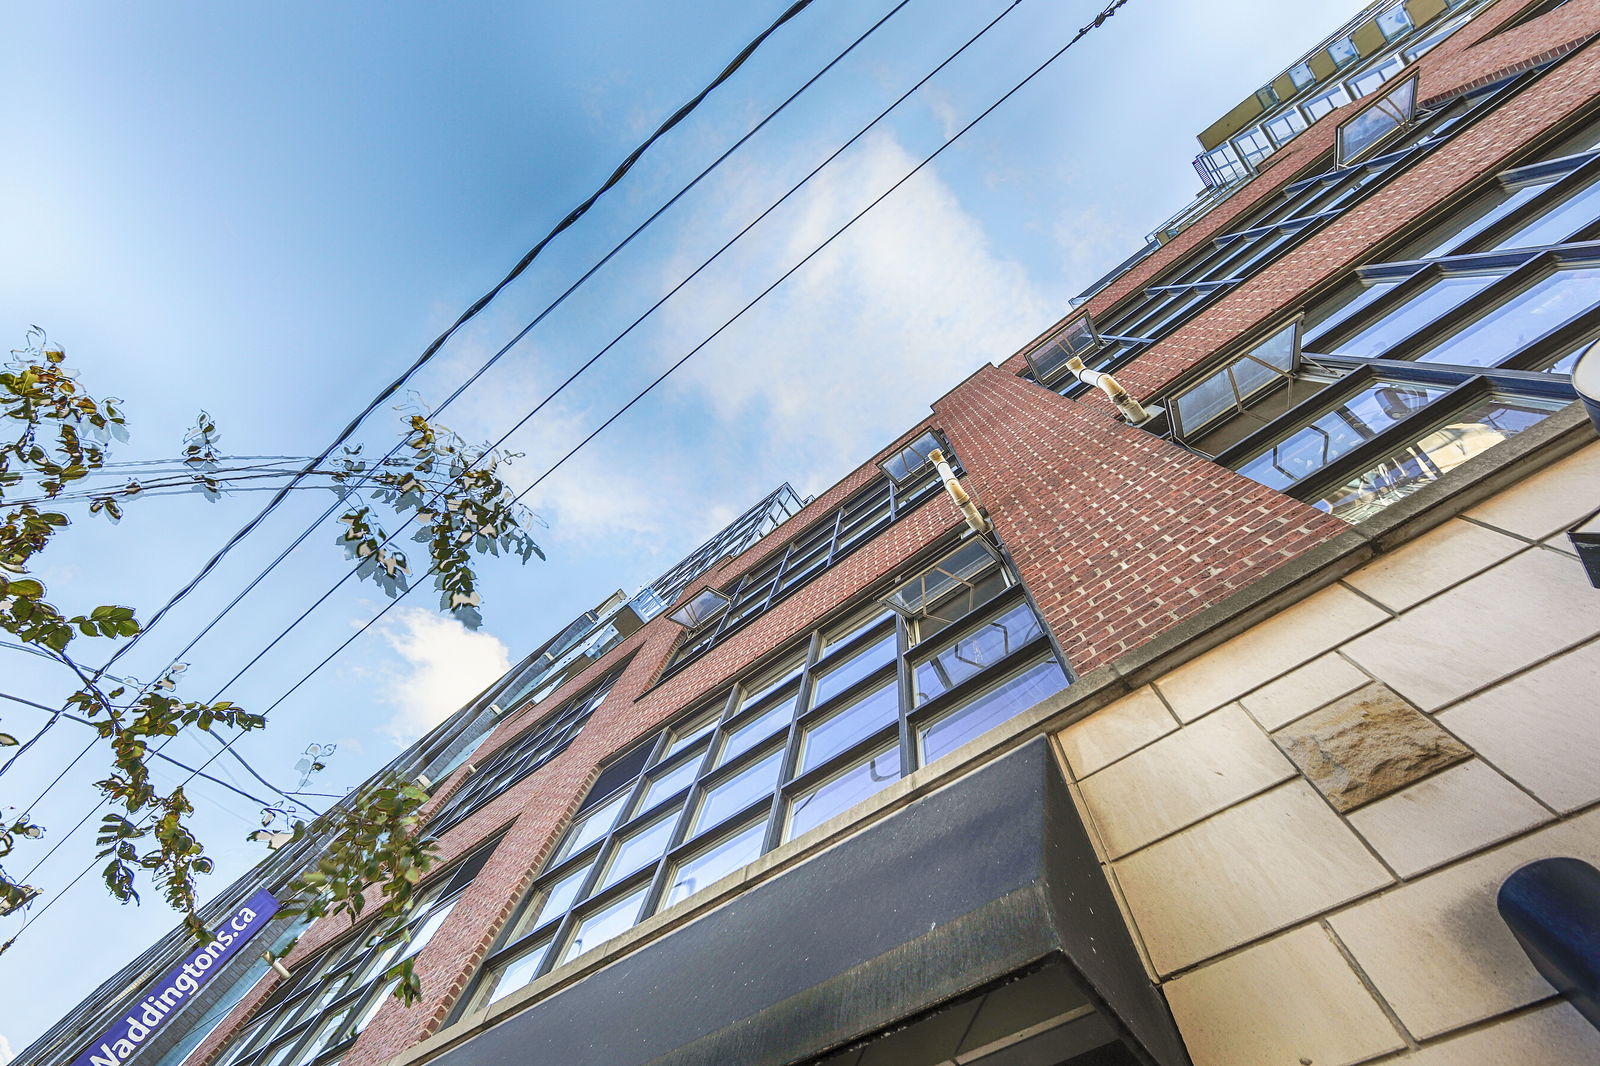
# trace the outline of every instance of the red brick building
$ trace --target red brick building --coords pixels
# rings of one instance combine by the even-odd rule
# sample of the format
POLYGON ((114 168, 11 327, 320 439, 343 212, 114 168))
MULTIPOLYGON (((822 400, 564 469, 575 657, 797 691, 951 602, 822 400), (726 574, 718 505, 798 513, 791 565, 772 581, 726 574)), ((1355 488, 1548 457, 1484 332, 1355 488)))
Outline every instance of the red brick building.
POLYGON ((267 974, 185 1061, 194 1066, 372 1066, 438 1062, 970 1064, 1277 1063, 1600 1062, 1600 1035, 1541 978, 1494 911, 1495 888, 1518 866, 1553 855, 1600 860, 1600 776, 1583 756, 1600 737, 1592 693, 1600 677, 1600 601, 1563 533, 1600 505, 1600 448, 1570 386, 1570 371, 1600 327, 1600 0, 1377 3, 1201 135, 1207 192, 1038 341, 931 402, 931 414, 753 546, 702 573, 675 602, 535 699, 515 673, 502 691, 503 721, 430 801, 443 858, 406 941, 322 921, 298 940, 285 979, 267 974), (385 995, 382 971, 413 951, 424 994, 411 1008, 385 995), (975 531, 942 486, 930 449, 945 451, 988 528, 975 531), (1132 394, 1121 408, 1067 365, 1078 358, 1132 394))

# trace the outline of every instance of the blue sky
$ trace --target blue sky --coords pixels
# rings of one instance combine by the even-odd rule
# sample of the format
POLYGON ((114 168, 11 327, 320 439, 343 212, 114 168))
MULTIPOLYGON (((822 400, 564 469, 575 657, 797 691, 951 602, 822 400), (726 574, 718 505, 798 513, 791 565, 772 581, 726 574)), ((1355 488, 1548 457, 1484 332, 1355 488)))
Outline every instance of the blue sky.
MULTIPOLYGON (((312 454, 656 125, 786 6, 786 2, 667 4, 604 0, 588 4, 9 4, 0 17, 12 60, 0 74, 0 118, 14 158, 0 175, 0 326, 16 343, 34 322, 65 346, 90 391, 124 399, 135 433, 119 459, 173 456, 197 409, 211 411, 233 453, 312 454)), ((549 563, 490 567, 484 631, 471 635, 430 615, 419 593, 275 711, 269 732, 240 746, 267 777, 293 785, 293 763, 308 742, 340 745, 318 787, 342 792, 573 616, 620 587, 632 592, 781 480, 817 493, 926 411, 928 403, 984 362, 999 361, 1066 311, 1068 298, 1128 254, 1196 189, 1193 135, 1356 10, 1353 0, 1132 1, 1115 17, 812 262, 532 495, 549 563)), ((915 0, 535 331, 440 420, 475 439, 495 436, 862 124, 1008 4, 1003 0, 915 0)), ((523 485, 644 383, 696 343, 1091 19, 1099 3, 1024 0, 976 47, 674 299, 510 444, 526 454, 509 479, 523 485)), ((784 29, 415 380, 422 397, 438 399, 600 255, 892 5, 820 0, 784 29)), ((216 505, 188 497, 135 501, 116 529, 84 516, 51 552, 41 573, 59 603, 132 603, 147 617, 264 499, 243 493, 216 505)), ((120 909, 89 876, 26 930, 0 962, 0 1002, 29 1005, 0 1021, 0 1039, 19 1049, 174 920, 157 899, 120 909)), ((332 529, 322 530, 192 651, 183 694, 204 699, 343 572, 332 529)), ((307 493, 281 510, 119 668, 149 679, 328 501, 307 493)), ((371 586, 345 587, 224 695, 261 709, 382 605, 371 586)), ((261 854, 244 840, 259 811, 223 789, 193 789, 220 886, 261 854)), ((88 738, 63 724, 0 784, 0 805, 26 804, 88 738)), ((55 841, 91 807, 97 758, 87 758, 33 810, 55 841)), ((1 652, 5 691, 51 703, 71 689, 67 678, 1 652)), ((92 835, 71 837, 30 879, 51 898, 90 861, 92 835)), ((360 439, 384 449, 398 423, 388 414, 370 421, 360 439)), ((31 733, 36 712, 0 706, 1 729, 31 733)), ((15 876, 43 852, 37 844, 6 863, 15 876)), ((204 759, 207 745, 185 739, 172 752, 204 759)))

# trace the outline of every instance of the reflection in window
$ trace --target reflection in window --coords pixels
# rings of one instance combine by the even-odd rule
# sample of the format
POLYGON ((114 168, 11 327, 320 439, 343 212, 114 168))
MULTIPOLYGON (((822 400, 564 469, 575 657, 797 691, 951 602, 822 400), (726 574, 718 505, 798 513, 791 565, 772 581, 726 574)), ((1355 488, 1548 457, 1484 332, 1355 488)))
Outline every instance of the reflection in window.
POLYGON ((1441 387, 1381 382, 1367 388, 1293 432, 1286 438, 1263 453, 1239 465, 1238 472, 1269 487, 1281 490, 1321 470, 1334 460, 1418 411, 1447 390, 1441 387))
POLYGON ((961 706, 932 719, 919 732, 922 760, 930 763, 981 735, 994 726, 1033 706, 1061 688, 1061 669, 1053 658, 1039 663, 961 706))
POLYGON ((628 930, 636 923, 648 889, 640 889, 579 919, 572 935, 559 961, 564 963, 628 930))
POLYGON ((779 749, 707 789, 697 812, 693 829, 696 833, 714 826, 760 799, 771 794, 777 782, 783 751, 779 749))
POLYGON ((1501 275, 1496 274, 1450 275, 1439 279, 1348 340, 1334 345, 1329 353, 1362 357, 1375 357, 1497 281, 1501 275))
POLYGON ((1502 248, 1518 248, 1542 246, 1564 242, 1600 217, 1600 181, 1593 181, 1498 243, 1502 248))
POLYGON ((766 820, 762 820, 744 828, 680 862, 672 873, 663 906, 669 906, 695 893, 754 860, 761 854, 767 826, 766 820))
POLYGON ((811 706, 816 707, 895 659, 897 638, 892 628, 885 637, 881 638, 862 650, 851 655, 843 662, 816 679, 811 699, 811 706))
POLYGON ((1600 304, 1600 267, 1586 267, 1558 271, 1540 280, 1439 344, 1417 356, 1422 361, 1478 366, 1495 365, 1541 336, 1600 304))
POLYGON ((784 836, 787 840, 802 834, 872 795, 900 777, 900 756, 897 749, 889 749, 875 753, 811 789, 796 796, 791 804, 784 836))
POLYGON ((811 769, 896 720, 898 715, 898 688, 890 681, 881 686, 868 692, 806 728, 803 732, 799 772, 811 769))
POLYGON ((737 726, 730 727, 719 750, 716 761, 718 765, 729 761, 771 736, 778 730, 787 726, 794 716, 798 692, 797 688, 782 698, 777 700, 737 726))
POLYGON ((496 968, 488 977, 485 983, 486 992, 475 1005, 475 1009, 480 1009, 527 985, 537 973, 549 951, 552 941, 546 940, 525 951, 515 959, 496 968))
POLYGON ((1501 398, 1491 398, 1474 405, 1446 423, 1411 443, 1337 489, 1314 501, 1313 505, 1347 521, 1358 522, 1391 503, 1413 493, 1488 448, 1535 425, 1549 415, 1552 406, 1501 398))
POLYGON ((934 653, 914 668, 914 688, 916 705, 920 706, 1001 661, 1041 635, 1042 630, 1031 607, 1024 603, 974 631, 958 638, 934 653))
POLYGON ((613 853, 605 874, 596 891, 611 886, 656 859, 665 851, 677 822, 679 811, 673 810, 629 834, 613 845, 613 853))

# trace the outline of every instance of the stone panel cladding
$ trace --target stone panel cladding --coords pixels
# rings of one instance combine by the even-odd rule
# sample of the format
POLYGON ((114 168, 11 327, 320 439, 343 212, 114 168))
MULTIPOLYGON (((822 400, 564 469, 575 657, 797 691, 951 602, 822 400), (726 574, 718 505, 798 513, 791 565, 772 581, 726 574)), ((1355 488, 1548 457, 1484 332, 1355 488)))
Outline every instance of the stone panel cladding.
MULTIPOLYGON (((1317 289, 1371 258, 1375 250, 1421 217, 1487 181, 1512 156, 1573 117, 1593 101, 1600 83, 1600 44, 1583 47, 1515 101, 1483 119, 1250 280, 1239 285, 1210 308, 1141 355, 1134 364, 1118 372, 1118 379, 1140 398, 1154 394, 1190 368, 1248 332, 1266 327, 1317 289)), ((1573 0, 1557 10, 1494 37, 1495 28, 1515 15, 1521 5, 1506 0, 1458 31, 1418 62, 1421 98, 1436 98, 1496 80, 1566 51, 1600 31, 1600 0, 1573 0)), ((1265 162, 1262 175, 1088 302, 1087 310, 1102 317, 1193 250, 1233 227, 1231 223, 1278 194, 1282 187, 1319 169, 1308 166, 1332 151, 1338 126, 1364 105, 1360 102, 1330 112, 1265 162)), ((1020 352, 1001 365, 1017 374, 1027 366, 1020 352)))
POLYGON ((1349 528, 1344 523, 1096 410, 989 366, 936 405, 939 422, 970 472, 969 479, 1073 669, 1086 674, 1255 580, 1265 572, 1349 528))

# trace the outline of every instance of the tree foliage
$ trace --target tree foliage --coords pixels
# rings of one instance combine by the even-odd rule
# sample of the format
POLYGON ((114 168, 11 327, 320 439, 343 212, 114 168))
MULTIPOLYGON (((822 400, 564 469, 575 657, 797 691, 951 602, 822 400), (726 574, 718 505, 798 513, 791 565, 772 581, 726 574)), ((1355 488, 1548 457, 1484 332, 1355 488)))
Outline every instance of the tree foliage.
MULTIPOLYGON (((84 480, 108 472, 110 446, 129 438, 120 400, 95 398, 80 386, 62 351, 35 326, 0 374, 0 627, 21 645, 70 669, 78 684, 61 708, 89 721, 105 745, 110 767, 95 788, 114 809, 102 819, 97 841, 106 889, 121 902, 138 902, 140 879, 151 881, 199 937, 197 877, 214 868, 192 826, 193 805, 181 785, 162 791, 148 769, 152 748, 187 730, 247 732, 265 727, 266 719, 228 701, 198 702, 174 696, 181 664, 150 684, 123 683, 104 689, 101 674, 83 669, 68 651, 78 637, 123 641, 141 633, 133 608, 105 604, 76 611, 53 604, 35 574, 39 556, 70 523, 67 509, 73 505, 118 522, 126 501, 166 491, 193 491, 215 500, 245 480, 295 479, 295 486, 333 490, 346 504, 337 541, 357 564, 356 574, 397 597, 411 586, 413 564, 394 542, 405 527, 415 526, 410 539, 423 547, 442 609, 472 628, 480 624, 481 590, 474 560, 483 554, 544 557, 527 530, 534 520, 500 478, 498 469, 517 457, 466 442, 416 409, 406 412, 405 435, 388 457, 372 463, 355 447, 320 469, 234 461, 222 451, 217 421, 202 410, 169 474, 96 489, 84 480)), ((327 843, 315 865, 296 878, 285 911, 313 917, 338 913, 356 919, 372 911, 393 919, 403 915, 432 859, 432 842, 419 835, 417 813, 427 794, 402 780, 375 781, 296 834, 312 832, 327 843)), ((45 831, 25 811, 0 830, 0 858, 45 831)), ((34 892, 0 870, 0 916, 26 904, 34 892)), ((11 752, 1 775, 43 734, 25 742, 0 732, 0 750, 11 752)), ((396 968, 397 994, 409 999, 418 992, 409 959, 396 968)))

